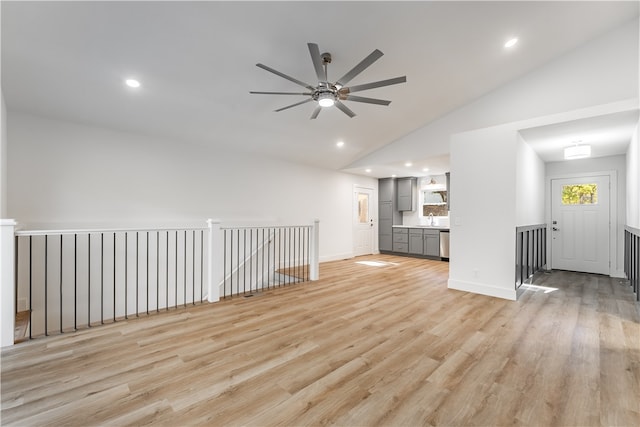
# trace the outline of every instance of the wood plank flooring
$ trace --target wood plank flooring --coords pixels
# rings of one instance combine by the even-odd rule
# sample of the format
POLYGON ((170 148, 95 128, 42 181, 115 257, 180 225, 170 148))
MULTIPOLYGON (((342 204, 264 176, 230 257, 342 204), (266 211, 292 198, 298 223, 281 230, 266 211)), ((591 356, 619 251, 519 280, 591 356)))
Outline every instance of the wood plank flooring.
POLYGON ((536 284, 545 288, 528 288, 516 303, 447 289, 448 263, 427 260, 380 255, 321 264, 321 280, 267 291, 249 298, 237 297, 215 304, 206 304, 111 324, 74 333, 33 340, 1 351, 1 425, 42 426, 145 425, 286 426, 317 425, 364 426, 472 426, 515 425, 538 426, 640 426, 640 310, 629 288, 618 280, 596 275, 559 272, 544 274, 536 284))

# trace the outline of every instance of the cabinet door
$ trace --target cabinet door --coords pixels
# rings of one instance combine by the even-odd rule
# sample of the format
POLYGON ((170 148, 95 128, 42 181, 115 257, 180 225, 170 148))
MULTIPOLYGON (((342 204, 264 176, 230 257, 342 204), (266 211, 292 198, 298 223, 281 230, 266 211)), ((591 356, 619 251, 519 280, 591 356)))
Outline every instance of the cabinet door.
POLYGON ((393 209, 392 202, 380 202, 379 205, 379 219, 383 219, 391 221, 393 220, 393 209))
POLYGON ((392 251, 393 213, 393 209, 392 202, 379 202, 379 218, 378 225, 379 243, 378 241, 379 250, 388 251, 392 251))
POLYGON ((392 251, 393 249, 392 235, 390 234, 380 234, 379 237, 379 250, 382 251, 392 251))
POLYGON ((386 178, 382 179, 379 179, 379 202, 393 202, 395 194, 394 187, 395 181, 391 178, 386 178))
POLYGON ((410 233, 409 236, 409 250, 408 248, 409 253, 422 255, 424 250, 423 245, 424 247, 423 240, 423 233, 417 234, 419 233, 410 233))
POLYGON ((397 185, 397 203, 399 211, 413 211, 413 178, 403 178, 398 180, 397 185))
POLYGON ((424 255, 438 257, 439 255, 439 234, 426 234, 424 240, 424 255))

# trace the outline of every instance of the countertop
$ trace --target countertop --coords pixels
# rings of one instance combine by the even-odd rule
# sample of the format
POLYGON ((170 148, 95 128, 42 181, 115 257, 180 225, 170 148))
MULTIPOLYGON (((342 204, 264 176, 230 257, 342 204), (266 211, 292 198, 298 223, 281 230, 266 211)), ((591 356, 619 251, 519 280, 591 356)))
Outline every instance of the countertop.
POLYGON ((451 227, 447 226, 438 226, 418 225, 394 225, 391 227, 396 228, 406 228, 408 229, 413 228, 430 229, 444 231, 449 231, 451 227))

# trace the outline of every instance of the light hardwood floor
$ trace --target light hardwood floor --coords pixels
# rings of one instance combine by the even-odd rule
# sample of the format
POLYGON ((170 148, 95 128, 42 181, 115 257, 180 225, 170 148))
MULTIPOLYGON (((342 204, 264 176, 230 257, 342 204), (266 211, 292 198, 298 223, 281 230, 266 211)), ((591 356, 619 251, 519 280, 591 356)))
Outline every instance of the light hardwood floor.
POLYGON ((640 426, 640 312, 628 286, 604 276, 559 272, 544 274, 538 284, 558 290, 530 289, 516 303, 447 289, 448 263, 381 255, 321 264, 321 281, 280 288, 247 298, 238 297, 212 305, 208 304, 23 343, 2 351, 2 425, 88 425, 324 425, 365 426, 423 425, 640 426))

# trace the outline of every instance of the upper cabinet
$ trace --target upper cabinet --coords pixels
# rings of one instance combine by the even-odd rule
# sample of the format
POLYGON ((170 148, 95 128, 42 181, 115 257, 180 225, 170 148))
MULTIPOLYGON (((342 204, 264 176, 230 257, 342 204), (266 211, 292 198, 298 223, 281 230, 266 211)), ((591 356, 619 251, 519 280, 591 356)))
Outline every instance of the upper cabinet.
POLYGON ((379 202, 395 202, 394 198, 396 191, 395 186, 396 188, 396 183, 394 179, 390 178, 379 179, 379 202))
POLYGON ((398 211, 411 211, 415 210, 416 203, 417 179, 415 178, 399 178, 397 181, 397 207, 398 211))

